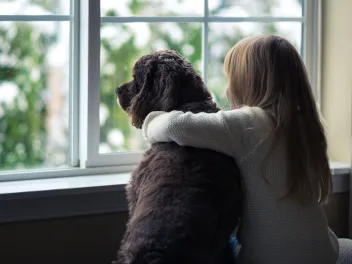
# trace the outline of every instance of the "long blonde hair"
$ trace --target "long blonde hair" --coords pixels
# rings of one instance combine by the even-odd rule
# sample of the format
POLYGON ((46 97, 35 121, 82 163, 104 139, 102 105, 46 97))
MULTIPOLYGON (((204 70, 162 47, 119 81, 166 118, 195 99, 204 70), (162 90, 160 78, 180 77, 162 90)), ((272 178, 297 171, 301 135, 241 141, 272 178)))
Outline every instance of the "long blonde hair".
POLYGON ((245 38, 235 45, 225 56, 224 68, 229 80, 229 85, 227 91, 227 97, 232 108, 237 108, 244 105, 261 107, 271 116, 275 124, 273 132, 275 140, 273 147, 282 136, 287 148, 289 191, 287 195, 294 196, 302 202, 311 202, 318 194, 318 203, 326 202, 331 189, 331 174, 327 154, 327 144, 324 129, 321 123, 304 64, 299 54, 291 43, 281 37, 270 35, 245 38))

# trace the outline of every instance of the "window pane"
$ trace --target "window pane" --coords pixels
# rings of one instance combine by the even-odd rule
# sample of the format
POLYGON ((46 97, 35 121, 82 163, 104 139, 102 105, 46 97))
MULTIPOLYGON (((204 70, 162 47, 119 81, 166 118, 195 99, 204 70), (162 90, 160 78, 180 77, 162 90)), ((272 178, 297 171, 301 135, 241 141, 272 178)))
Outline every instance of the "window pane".
POLYGON ((0 170, 7 169, 54 167, 67 164, 68 144, 68 104, 69 82, 69 43, 70 33, 69 22, 0 22, 0 170))
POLYGON ((200 16, 204 14, 204 0, 139 0, 119 0, 117 5, 117 1, 107 0, 101 0, 101 16, 200 16))
POLYGON ((212 16, 235 17, 263 16, 293 17, 298 17, 302 16, 302 0, 260 0, 262 1, 254 0, 209 0, 208 4, 209 8, 209 14, 212 16))
POLYGON ((219 104, 223 108, 228 108, 228 105, 225 94, 225 89, 227 85, 227 80, 223 71, 223 64, 225 56, 232 46, 245 37, 253 35, 264 34, 269 33, 278 35, 287 38, 300 52, 301 44, 301 30, 302 24, 298 22, 294 23, 290 22, 280 22, 276 23, 209 23, 209 79, 208 86, 219 104))
POLYGON ((108 23, 102 24, 101 33, 101 82, 100 95, 101 99, 100 108, 100 153, 107 153, 115 151, 143 149, 147 147, 142 139, 140 131, 131 126, 129 118, 116 102, 116 96, 114 92, 114 88, 132 79, 131 70, 136 60, 141 56, 151 52, 166 49, 172 49, 177 51, 189 59, 190 62, 196 67, 198 71, 201 69, 202 33, 202 25, 197 23, 145 23, 113 24, 108 23))
POLYGON ((70 12, 70 0, 0 0, 0 15, 59 15, 68 15, 70 12))

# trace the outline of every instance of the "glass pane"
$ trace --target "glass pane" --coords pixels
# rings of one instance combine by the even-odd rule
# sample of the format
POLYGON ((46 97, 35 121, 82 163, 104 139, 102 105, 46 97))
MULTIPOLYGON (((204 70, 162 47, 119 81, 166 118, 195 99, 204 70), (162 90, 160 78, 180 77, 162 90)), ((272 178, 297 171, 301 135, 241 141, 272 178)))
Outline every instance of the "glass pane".
POLYGON ((100 139, 101 143, 99 149, 100 153, 107 153, 115 151, 132 150, 137 150, 147 148, 142 138, 140 131, 131 126, 129 117, 117 104, 114 89, 118 86, 132 79, 131 70, 136 60, 141 56, 151 52, 166 49, 172 49, 178 51, 184 56, 200 71, 201 67, 202 35, 202 25, 197 23, 150 23, 111 24, 109 23, 103 23, 101 30, 101 85, 100 94, 101 98, 100 109, 100 139))
POLYGON ((302 17, 302 0, 260 0, 262 1, 254 0, 209 0, 208 5, 209 9, 209 13, 211 16, 234 17, 264 16, 292 17, 302 17))
POLYGON ((294 23, 290 22, 266 23, 251 23, 209 23, 209 75, 208 86, 221 107, 227 109, 228 105, 225 93, 225 89, 227 85, 227 80, 223 71, 223 64, 225 56, 232 46, 245 37, 253 35, 264 34, 275 34, 288 39, 300 52, 301 48, 301 33, 302 24, 298 22, 294 23))
POLYGON ((0 0, 0 15, 59 15, 68 15, 70 12, 70 0, 0 0))
POLYGON ((8 169, 56 167, 67 164, 68 144, 68 114, 69 76, 69 43, 70 33, 69 22, 0 22, 0 170, 8 169))
POLYGON ((204 13, 204 0, 139 0, 119 0, 117 5, 117 1, 105 0, 101 0, 101 16, 202 16, 204 13))

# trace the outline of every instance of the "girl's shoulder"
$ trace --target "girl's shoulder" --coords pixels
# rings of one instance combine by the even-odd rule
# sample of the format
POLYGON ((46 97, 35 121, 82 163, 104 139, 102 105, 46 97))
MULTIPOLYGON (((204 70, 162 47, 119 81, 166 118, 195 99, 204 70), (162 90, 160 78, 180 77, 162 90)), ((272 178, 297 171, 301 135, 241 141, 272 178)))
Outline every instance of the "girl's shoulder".
POLYGON ((268 131, 266 130, 271 130, 273 126, 273 122, 268 113, 263 109, 259 107, 243 106, 243 107, 227 111, 224 111, 224 117, 227 122, 231 125, 235 125, 236 126, 240 125, 244 130, 251 129, 258 129, 263 132, 268 131))
POLYGON ((252 153, 259 150, 258 147, 262 146, 264 148, 263 152, 270 144, 270 135, 274 128, 273 123, 270 116, 266 111, 259 107, 253 107, 245 106, 240 108, 229 111, 225 114, 228 115, 224 118, 229 131, 230 136, 234 142, 235 141, 240 142, 236 145, 241 145, 241 155, 237 155, 236 159, 240 162, 247 158, 252 153))

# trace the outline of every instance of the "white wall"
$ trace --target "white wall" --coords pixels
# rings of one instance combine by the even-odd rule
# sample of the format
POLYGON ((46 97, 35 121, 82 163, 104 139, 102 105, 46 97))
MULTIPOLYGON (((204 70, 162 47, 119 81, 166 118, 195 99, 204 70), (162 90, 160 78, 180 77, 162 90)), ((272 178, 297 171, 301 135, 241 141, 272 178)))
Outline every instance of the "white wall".
POLYGON ((351 142, 352 134, 351 130, 352 116, 352 36, 352 0, 323 0, 322 11, 322 66, 321 81, 322 85, 321 100, 322 113, 327 124, 327 135, 329 147, 330 160, 351 163, 351 142))

